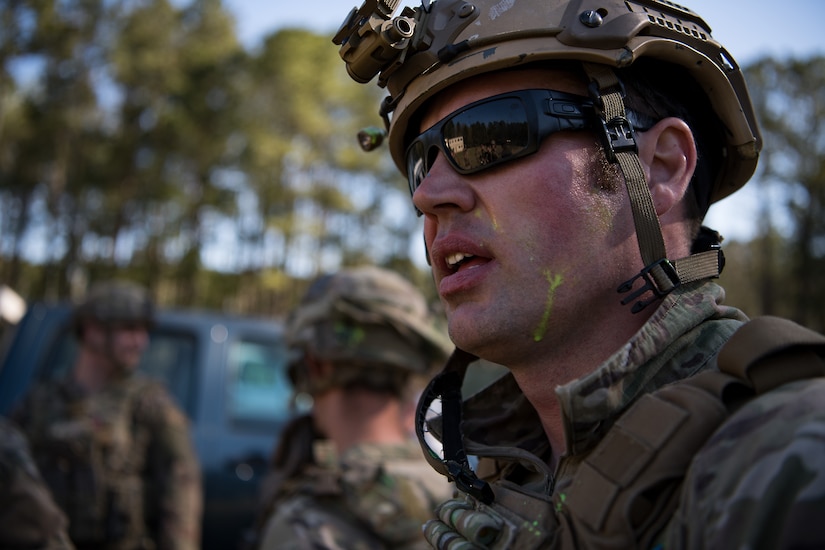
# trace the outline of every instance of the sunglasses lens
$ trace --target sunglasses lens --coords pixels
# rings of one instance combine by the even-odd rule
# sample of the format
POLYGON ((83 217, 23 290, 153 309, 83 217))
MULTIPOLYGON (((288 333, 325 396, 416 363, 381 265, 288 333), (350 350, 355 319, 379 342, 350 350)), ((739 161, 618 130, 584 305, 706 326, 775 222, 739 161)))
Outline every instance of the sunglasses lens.
POLYGON ((520 97, 503 97, 478 104, 454 115, 420 136, 407 151, 407 175, 411 194, 415 191, 429 171, 440 149, 444 151, 452 165, 465 174, 474 173, 499 163, 516 158, 530 152, 530 123, 528 111, 520 97))
POLYGON ((442 130, 442 138, 455 166, 468 173, 476 172, 497 163, 520 155, 527 150, 529 142, 529 130, 528 115, 522 100, 516 97, 509 97, 487 102, 457 114, 446 122, 442 130))

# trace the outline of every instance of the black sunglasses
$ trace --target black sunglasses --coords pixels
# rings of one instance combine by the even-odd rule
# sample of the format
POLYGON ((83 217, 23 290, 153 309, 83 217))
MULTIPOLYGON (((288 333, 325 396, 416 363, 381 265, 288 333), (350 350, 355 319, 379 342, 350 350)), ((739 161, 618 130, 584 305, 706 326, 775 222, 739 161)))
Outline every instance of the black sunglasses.
POLYGON ((541 140, 558 131, 596 128, 599 119, 589 98, 557 91, 541 89, 529 89, 496 95, 467 105, 449 115, 415 138, 408 147, 405 155, 410 193, 414 193, 433 165, 440 150, 459 174, 472 174, 532 154, 538 150, 541 140))

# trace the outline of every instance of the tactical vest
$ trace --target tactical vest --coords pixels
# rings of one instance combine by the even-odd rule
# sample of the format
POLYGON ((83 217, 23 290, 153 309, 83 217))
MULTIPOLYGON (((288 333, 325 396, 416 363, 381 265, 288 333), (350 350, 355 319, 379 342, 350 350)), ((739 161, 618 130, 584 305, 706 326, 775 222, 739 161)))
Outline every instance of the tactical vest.
POLYGON ((55 500, 68 517, 70 539, 81 544, 104 544, 110 547, 142 548, 148 542, 145 531, 143 471, 145 464, 145 452, 149 434, 147 430, 141 430, 136 413, 141 395, 157 383, 143 378, 132 378, 116 388, 91 397, 79 398, 63 385, 51 386, 38 392, 30 403, 32 419, 29 428, 33 454, 43 477, 53 493, 55 500))
MULTIPOLYGON (((825 337, 787 320, 768 316, 755 319, 742 326, 723 347, 717 358, 719 372, 704 372, 642 396, 622 414, 613 427, 584 460, 564 496, 540 498, 505 480, 488 485, 463 469, 456 469, 454 477, 470 476, 456 481, 471 496, 465 508, 461 503, 439 510, 445 525, 472 524, 476 540, 497 549, 578 548, 618 549, 651 548, 677 508, 685 474, 694 457, 720 425, 745 402, 789 382, 825 376, 825 337)), ((428 539, 438 539, 438 548, 449 548, 451 534, 439 537, 439 533, 428 533, 428 539)), ((428 524, 427 529, 439 529, 438 524, 428 524)))

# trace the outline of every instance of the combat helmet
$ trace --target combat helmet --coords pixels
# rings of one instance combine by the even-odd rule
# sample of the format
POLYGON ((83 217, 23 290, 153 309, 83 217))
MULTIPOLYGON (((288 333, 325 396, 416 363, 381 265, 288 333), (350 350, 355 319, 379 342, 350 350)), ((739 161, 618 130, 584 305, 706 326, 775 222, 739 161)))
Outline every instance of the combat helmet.
POLYGON ((423 296, 411 283, 392 271, 372 266, 342 269, 334 274, 321 276, 312 283, 297 308, 293 310, 286 322, 286 340, 291 356, 289 372, 297 390, 313 394, 329 387, 359 382, 369 387, 399 391, 410 375, 429 375, 435 367, 441 366, 452 348, 444 332, 437 327, 423 296), (304 361, 307 355, 334 363, 335 368, 327 380, 310 382, 306 375, 304 361))
MULTIPOLYGON (((580 62, 591 80, 590 90, 602 120, 605 146, 609 159, 619 162, 628 184, 642 259, 647 267, 639 275, 659 298, 683 282, 717 276, 723 264, 721 252, 715 248, 674 261, 667 259, 658 221, 643 174, 635 173, 638 167, 635 139, 624 108, 623 85, 614 72, 646 57, 682 67, 704 92, 723 133, 721 165, 709 191, 709 204, 720 200, 744 185, 754 172, 762 142, 743 75, 730 54, 711 35, 710 27, 694 11, 667 0, 438 0, 407 8, 394 18, 398 0, 369 0, 350 13, 334 38, 351 77, 362 84, 378 76, 378 84, 390 92, 379 109, 386 125, 390 152, 397 166, 405 173, 404 154, 409 141, 418 131, 416 117, 429 98, 455 83, 483 73, 553 61, 580 62)), ((632 286, 632 279, 619 288, 632 286)))
POLYGON ((144 287, 132 282, 120 280, 112 280, 94 284, 90 289, 85 297, 74 309, 73 320, 75 326, 78 331, 85 320, 93 320, 105 325, 120 323, 137 323, 145 325, 147 328, 152 326, 154 319, 154 306, 148 292, 144 287))

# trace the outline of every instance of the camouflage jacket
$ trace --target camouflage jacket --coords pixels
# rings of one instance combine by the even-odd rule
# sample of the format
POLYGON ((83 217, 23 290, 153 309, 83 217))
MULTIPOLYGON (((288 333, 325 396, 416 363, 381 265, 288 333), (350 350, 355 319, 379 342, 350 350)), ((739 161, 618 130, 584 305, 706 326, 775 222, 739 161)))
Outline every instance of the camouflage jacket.
POLYGON ((79 546, 90 544, 109 549, 194 549, 199 547, 202 500, 199 466, 189 438, 187 419, 175 404, 163 385, 138 374, 115 381, 96 393, 86 393, 69 378, 47 382, 34 388, 17 412, 16 418, 28 436, 34 458, 55 499, 68 516, 70 537, 79 546))
POLYGON ((262 531, 259 548, 263 550, 295 550, 299 549, 362 550, 396 549, 407 550, 429 548, 421 533, 421 525, 431 517, 434 505, 452 495, 452 487, 422 460, 420 447, 413 441, 400 445, 363 444, 351 448, 338 459, 327 441, 315 441, 314 457, 296 473, 281 481, 272 499, 262 531))
MULTIPOLYGON (((578 490, 575 477, 585 459, 611 432, 617 419, 640 396, 707 369, 716 369, 716 354, 731 335, 747 319, 739 310, 721 305, 725 292, 714 282, 684 287, 669 295, 641 330, 609 359, 589 375, 555 390, 564 413, 567 449, 554 472, 549 469, 551 450, 537 416, 510 375, 465 402, 464 431, 468 452, 482 457, 477 471, 487 481, 518 485, 519 490, 545 500, 551 499, 555 510, 563 513, 569 496, 578 490)), ((659 538, 658 548, 740 548, 825 547, 825 525, 815 520, 825 509, 825 414, 825 381, 815 379, 793 382, 750 401, 726 421, 693 460, 684 483, 678 508, 659 538)))
POLYGON ((0 548, 11 550, 35 549, 40 550, 69 550, 73 548, 66 531, 67 521, 65 516, 55 504, 32 459, 24 436, 9 422, 0 416, 0 548))

